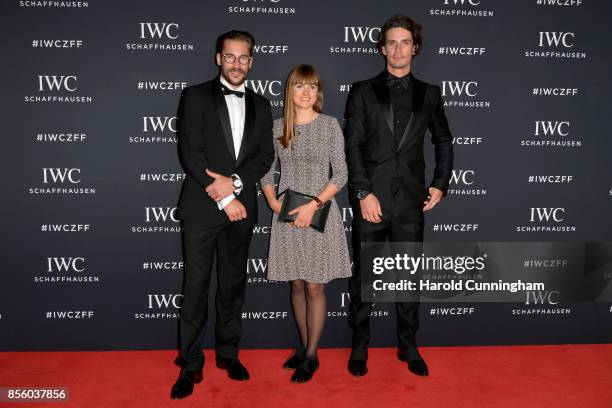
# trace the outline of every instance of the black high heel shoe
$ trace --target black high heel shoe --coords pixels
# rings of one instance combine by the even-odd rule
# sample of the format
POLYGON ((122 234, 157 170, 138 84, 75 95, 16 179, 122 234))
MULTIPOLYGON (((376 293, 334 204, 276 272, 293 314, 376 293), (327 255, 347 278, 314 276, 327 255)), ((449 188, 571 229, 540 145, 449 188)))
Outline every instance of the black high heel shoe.
POLYGON ((319 362, 317 357, 304 356, 302 363, 296 370, 292 376, 291 381, 297 383, 304 383, 312 379, 314 373, 319 367, 319 362))
POLYGON ((294 351, 292 355, 287 359, 283 365, 283 368, 286 369, 290 370, 297 369, 301 364, 304 358, 305 353, 305 349, 300 347, 299 347, 294 350, 294 351))

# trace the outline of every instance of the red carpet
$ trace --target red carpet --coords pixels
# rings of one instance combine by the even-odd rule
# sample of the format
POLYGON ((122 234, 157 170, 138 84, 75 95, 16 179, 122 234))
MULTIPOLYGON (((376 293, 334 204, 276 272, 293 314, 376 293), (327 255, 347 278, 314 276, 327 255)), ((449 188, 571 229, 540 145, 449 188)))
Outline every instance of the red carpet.
POLYGON ((242 350, 241 359, 250 371, 252 380, 242 383, 234 382, 214 366, 214 354, 208 350, 203 382, 195 387, 194 394, 186 399, 175 401, 169 399, 170 388, 180 370, 172 363, 177 354, 172 351, 100 352, 38 352, 0 353, 0 387, 14 386, 31 387, 69 386, 71 400, 67 403, 0 403, 4 407, 133 407, 334 407, 522 407, 612 407, 612 345, 566 345, 560 346, 448 347, 422 348, 422 354, 428 363, 431 373, 429 377, 420 378, 408 372, 406 365, 396 360, 393 349, 370 349, 368 376, 354 379, 346 370, 347 349, 326 349, 319 352, 321 367, 311 382, 304 384, 289 383, 291 372, 279 367, 289 354, 289 350, 242 350))

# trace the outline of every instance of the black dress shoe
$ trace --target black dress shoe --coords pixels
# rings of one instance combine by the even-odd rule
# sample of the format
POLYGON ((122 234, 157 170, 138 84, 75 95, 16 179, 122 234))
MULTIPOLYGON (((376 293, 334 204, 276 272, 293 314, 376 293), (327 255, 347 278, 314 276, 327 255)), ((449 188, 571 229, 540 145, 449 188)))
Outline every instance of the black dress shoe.
POLYGON ((296 348, 291 356, 284 362, 283 367, 285 369, 291 370, 296 369, 300 366, 304 359, 305 349, 300 347, 301 348, 296 348))
POLYGON ((367 374, 368 370, 366 363, 366 360, 349 360, 348 365, 348 371, 354 376, 358 377, 363 376, 367 374))
POLYGON ((319 362, 317 357, 305 356, 302 362, 291 377, 291 381, 297 383, 303 383, 309 381, 313 377, 314 373, 319 367, 319 362))
POLYGON ((194 383, 200 383, 203 377, 201 369, 197 371, 191 371, 181 370, 178 378, 176 382, 172 387, 171 396, 172 399, 177 399, 184 398, 192 394, 194 385, 194 383))
POLYGON ((250 376, 247 370, 238 359, 223 359, 217 358, 216 363, 218 368, 223 369, 227 371, 229 377, 234 380, 240 381, 244 381, 249 380, 250 376))
POLYGON ((419 376, 428 376, 429 373, 427 365, 423 359, 413 359, 409 360, 408 357, 401 353, 398 353, 398 359, 401 361, 407 362, 409 371, 419 376))

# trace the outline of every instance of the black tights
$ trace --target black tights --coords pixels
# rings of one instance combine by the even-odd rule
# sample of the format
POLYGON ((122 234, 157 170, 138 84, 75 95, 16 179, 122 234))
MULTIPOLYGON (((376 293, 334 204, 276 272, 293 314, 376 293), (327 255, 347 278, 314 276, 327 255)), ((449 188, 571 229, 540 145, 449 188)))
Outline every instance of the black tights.
POLYGON ((291 301, 296 322, 299 332, 301 341, 306 350, 306 355, 310 357, 316 357, 318 344, 323 330, 327 311, 326 310, 325 284, 306 282, 303 280, 295 280, 291 282, 291 301))

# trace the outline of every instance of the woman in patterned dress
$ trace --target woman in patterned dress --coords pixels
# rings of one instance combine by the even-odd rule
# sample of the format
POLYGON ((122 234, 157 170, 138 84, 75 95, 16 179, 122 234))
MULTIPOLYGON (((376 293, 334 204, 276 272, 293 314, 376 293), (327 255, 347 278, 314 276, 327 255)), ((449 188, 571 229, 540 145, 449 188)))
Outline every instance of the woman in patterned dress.
POLYGON ((324 325, 326 314, 325 284, 333 279, 351 277, 351 267, 342 217, 334 198, 347 181, 347 171, 342 130, 335 118, 321 113, 323 100, 322 85, 319 75, 315 69, 308 65, 300 65, 291 71, 285 86, 284 117, 275 121, 273 131, 276 156, 271 168, 261 181, 261 188, 270 207, 274 211, 270 241, 267 274, 269 280, 291 282, 291 301, 302 344, 282 367, 296 370, 292 377, 292 382, 305 382, 311 379, 318 366, 317 347, 324 325), (292 211, 297 217, 291 224, 277 222, 277 217, 282 205, 282 197, 277 199, 274 181, 274 172, 278 161, 280 165, 279 193, 289 188, 294 191, 318 197, 292 211), (319 232, 309 227, 315 210, 328 201, 332 202, 324 233, 319 232), (330 164, 332 172, 331 179, 329 175, 330 164))

